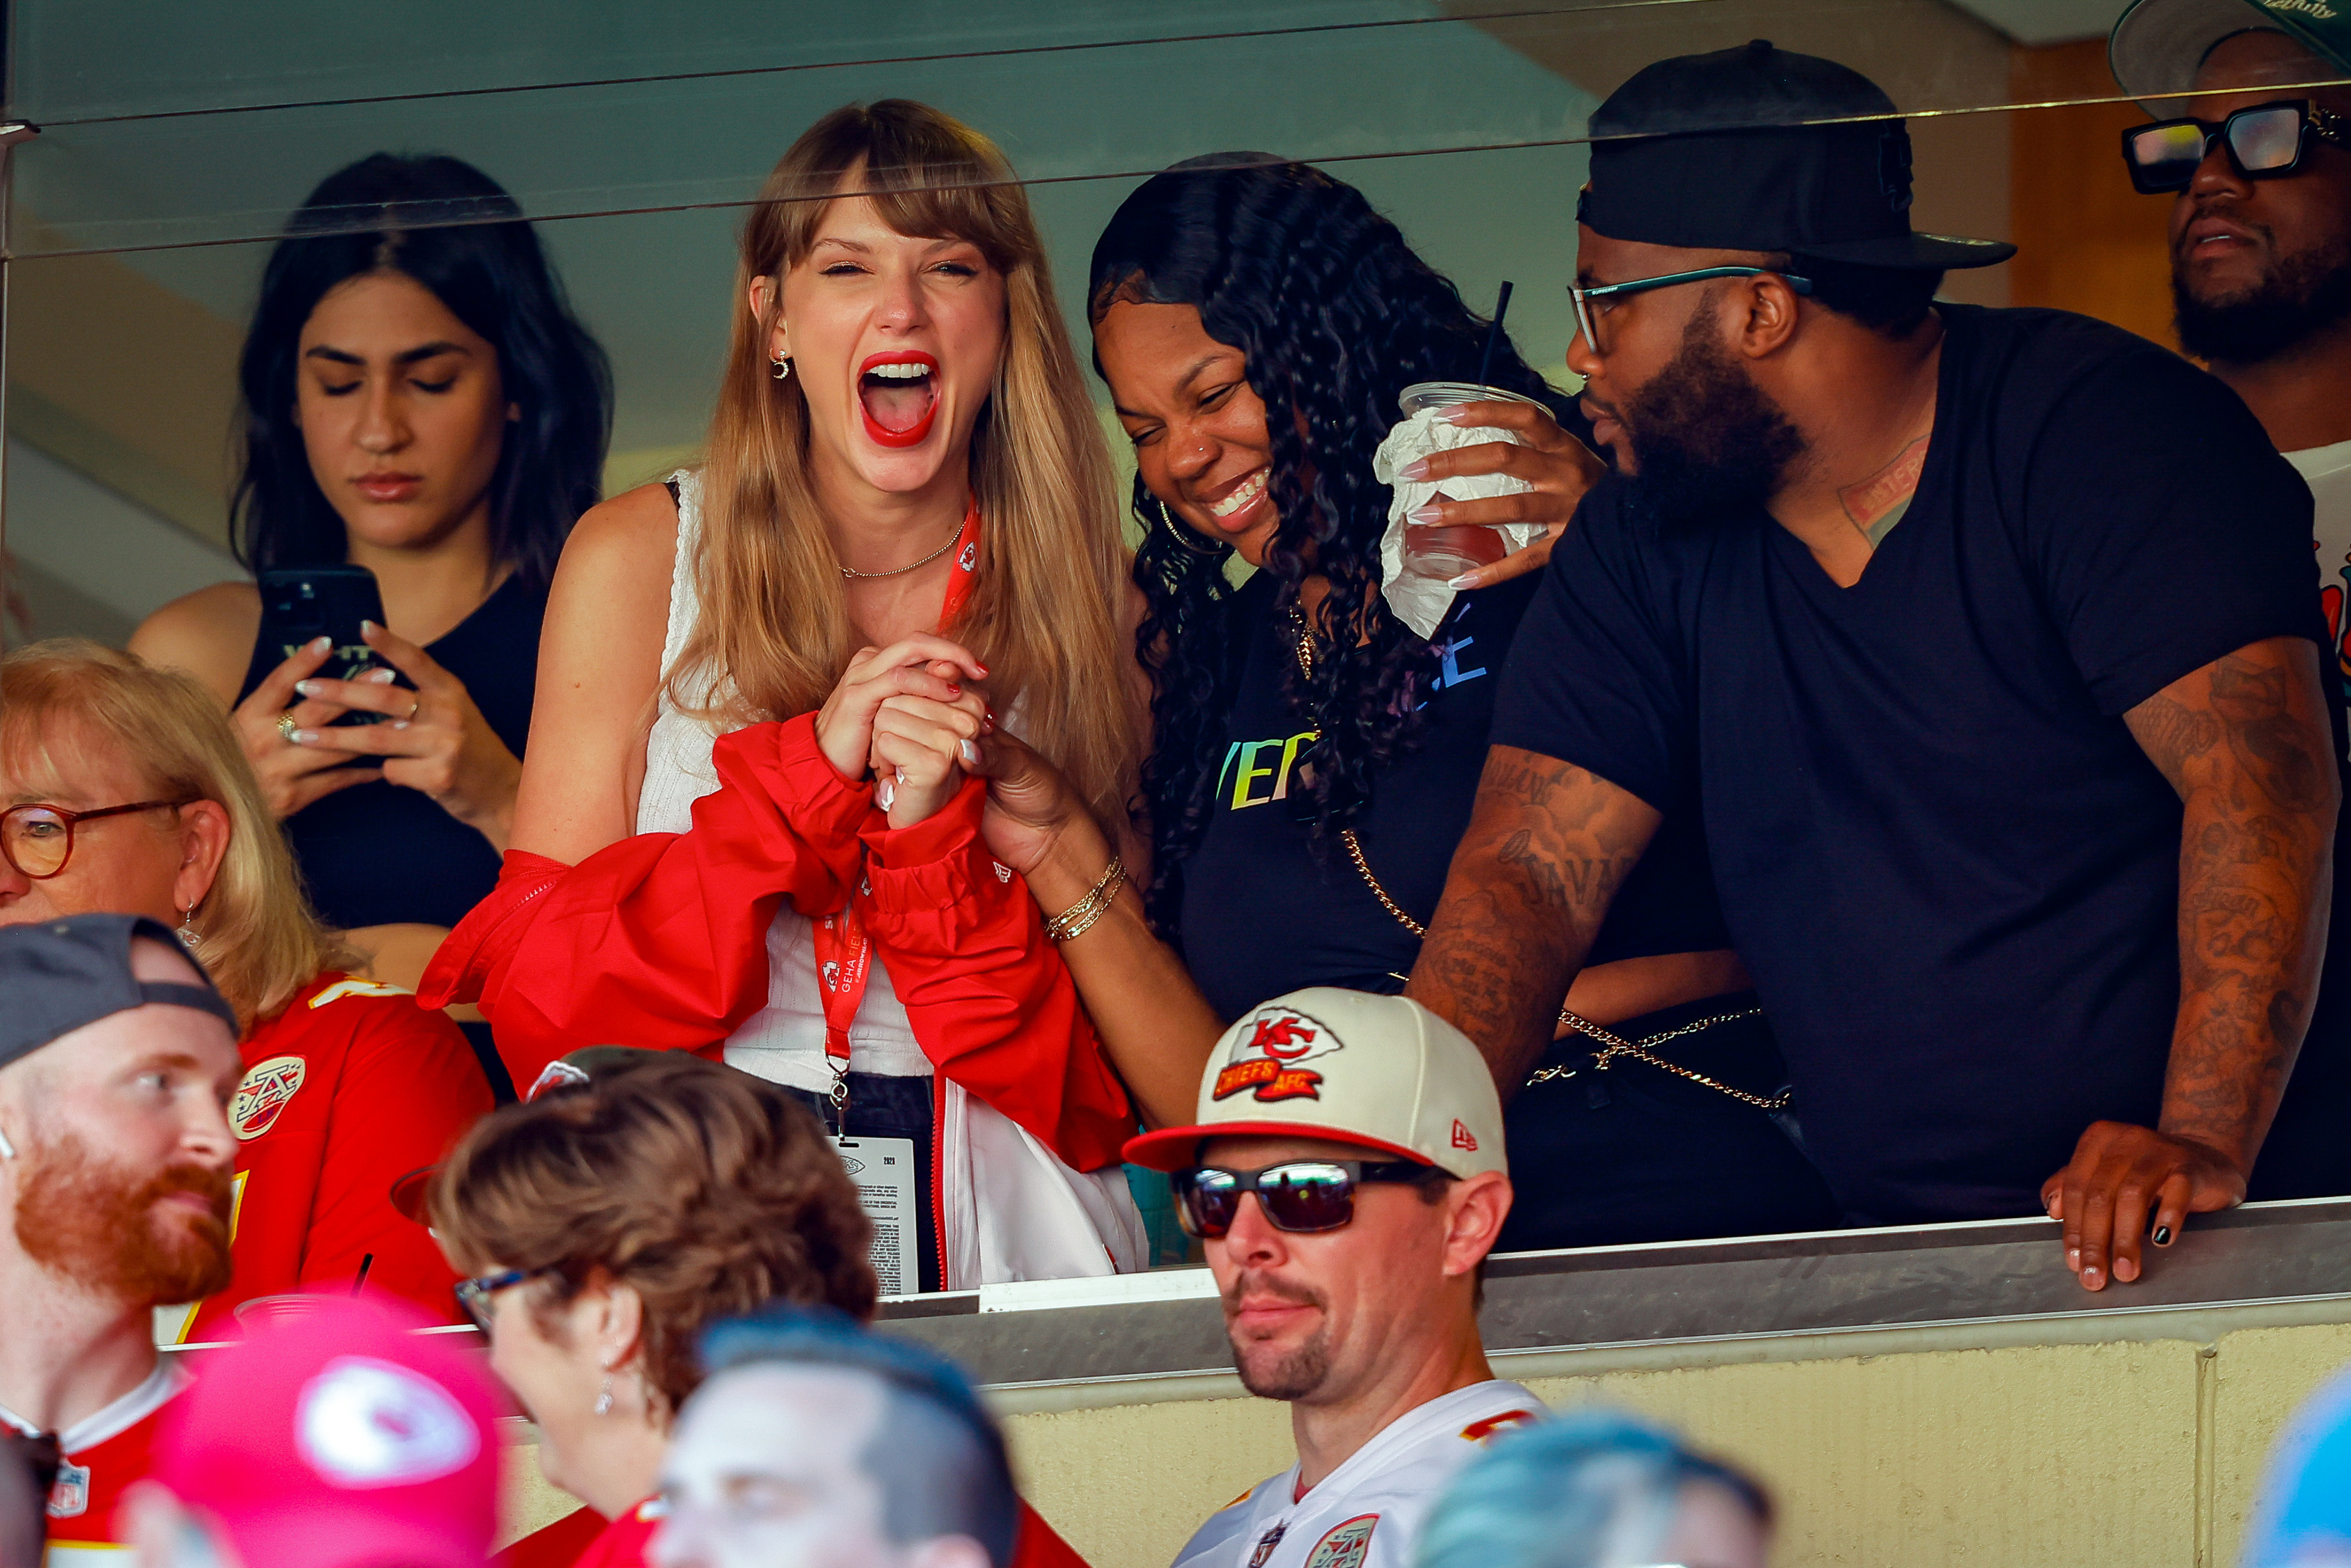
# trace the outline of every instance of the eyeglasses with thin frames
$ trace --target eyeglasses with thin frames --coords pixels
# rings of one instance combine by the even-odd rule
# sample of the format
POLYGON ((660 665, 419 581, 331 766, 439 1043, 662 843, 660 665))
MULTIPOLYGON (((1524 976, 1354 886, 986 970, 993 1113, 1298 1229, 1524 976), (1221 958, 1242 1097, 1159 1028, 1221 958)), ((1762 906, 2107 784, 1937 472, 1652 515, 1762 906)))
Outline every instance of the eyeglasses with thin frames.
POLYGON ((454 1286, 454 1293, 469 1318, 486 1338, 491 1334, 495 1310, 494 1298, 498 1292, 539 1276, 560 1272, 557 1268, 509 1269, 460 1281, 454 1286))
POLYGON ((1662 288, 1719 278, 1778 276, 1799 296, 1810 296, 1813 287, 1810 279, 1776 269, 1746 266, 1719 266, 1597 286, 1569 285, 1568 289, 1580 334, 1594 355, 1604 355, 1608 350, 1599 333, 1599 322, 1611 311, 1613 300, 1662 288))
POLYGON ((131 813, 182 807, 193 803, 196 796, 174 800, 141 801, 87 811, 76 811, 46 803, 21 804, 0 810, 0 858, 30 880, 46 880, 60 873, 70 861, 76 829, 79 823, 131 813))

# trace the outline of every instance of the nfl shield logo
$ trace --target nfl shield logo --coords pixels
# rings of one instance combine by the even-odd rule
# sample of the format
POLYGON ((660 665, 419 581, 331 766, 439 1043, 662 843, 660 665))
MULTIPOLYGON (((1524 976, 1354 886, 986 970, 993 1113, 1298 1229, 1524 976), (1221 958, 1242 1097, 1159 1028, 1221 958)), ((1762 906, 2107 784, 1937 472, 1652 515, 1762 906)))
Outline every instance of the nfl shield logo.
POLYGON ((1379 1518, 1376 1513, 1355 1517, 1342 1523, 1324 1535, 1306 1559, 1305 1568, 1361 1568, 1367 1555, 1369 1544, 1379 1518))
POLYGON ((86 1512, 89 1500, 90 1469, 60 1460, 46 1510, 49 1517, 57 1519, 78 1518, 86 1512))

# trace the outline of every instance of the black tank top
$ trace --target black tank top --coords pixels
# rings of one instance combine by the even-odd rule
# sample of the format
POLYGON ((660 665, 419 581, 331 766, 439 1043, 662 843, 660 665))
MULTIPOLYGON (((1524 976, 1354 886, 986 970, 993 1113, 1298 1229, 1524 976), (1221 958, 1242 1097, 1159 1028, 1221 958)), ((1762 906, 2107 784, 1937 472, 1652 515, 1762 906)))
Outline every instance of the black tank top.
MULTIPOLYGON (((486 839, 416 790, 375 779, 329 795, 287 819, 282 824, 321 920, 339 930, 399 922, 453 926, 488 893, 497 879, 501 859, 486 839)), ((512 575, 472 613, 425 650, 464 685, 492 730, 518 758, 528 731, 546 589, 528 589, 512 575)), ((276 649, 256 648, 237 700, 249 695, 283 657, 276 649)))
MULTIPOLYGON (((1292 771, 1313 736, 1311 725, 1290 713, 1280 690, 1284 666, 1295 658, 1294 638, 1272 612, 1274 580, 1260 571, 1227 604, 1238 667, 1207 830, 1183 870, 1180 941, 1188 967, 1212 1007, 1229 1020, 1270 998, 1314 984, 1395 994, 1421 945, 1382 904, 1340 846, 1319 865, 1289 792, 1292 771)), ((1495 694, 1520 619, 1543 575, 1538 572, 1458 597, 1436 636, 1443 673, 1426 700, 1426 725, 1418 748, 1375 774, 1371 804, 1354 824, 1365 859, 1391 898, 1424 925, 1438 903, 1454 851, 1466 829, 1487 755, 1495 694)), ((1617 896, 1587 963, 1729 947, 1696 811, 1674 810, 1617 896)))

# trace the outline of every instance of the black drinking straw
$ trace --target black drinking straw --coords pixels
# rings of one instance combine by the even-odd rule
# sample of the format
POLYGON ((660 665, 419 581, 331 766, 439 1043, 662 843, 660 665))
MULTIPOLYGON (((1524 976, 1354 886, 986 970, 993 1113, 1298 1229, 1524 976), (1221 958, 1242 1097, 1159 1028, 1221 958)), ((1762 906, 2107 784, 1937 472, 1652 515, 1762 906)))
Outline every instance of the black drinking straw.
POLYGON ((1512 290, 1512 284, 1507 280, 1501 283, 1488 338, 1482 353, 1477 382, 1482 387, 1487 384, 1491 364, 1502 330, 1504 318, 1512 290))
POLYGON ((374 1255, 371 1252, 364 1255, 350 1291, 350 1296, 358 1297, 371 1266, 374 1255))

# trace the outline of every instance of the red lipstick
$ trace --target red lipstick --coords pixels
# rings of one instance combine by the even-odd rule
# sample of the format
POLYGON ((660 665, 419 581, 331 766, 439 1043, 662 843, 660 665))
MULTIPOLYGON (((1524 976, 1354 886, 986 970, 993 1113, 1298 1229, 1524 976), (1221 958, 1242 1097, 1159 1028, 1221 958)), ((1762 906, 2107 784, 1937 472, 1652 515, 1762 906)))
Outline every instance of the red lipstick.
POLYGON ((879 445, 897 450, 919 445, 930 433, 938 406, 938 365, 934 356, 916 350, 897 350, 872 354, 860 364, 858 392, 861 413, 866 434, 879 445), (895 428, 876 417, 876 403, 894 418, 904 415, 906 405, 918 394, 925 400, 919 415, 910 423, 895 428), (891 367, 914 367, 919 375, 890 374, 891 367))

